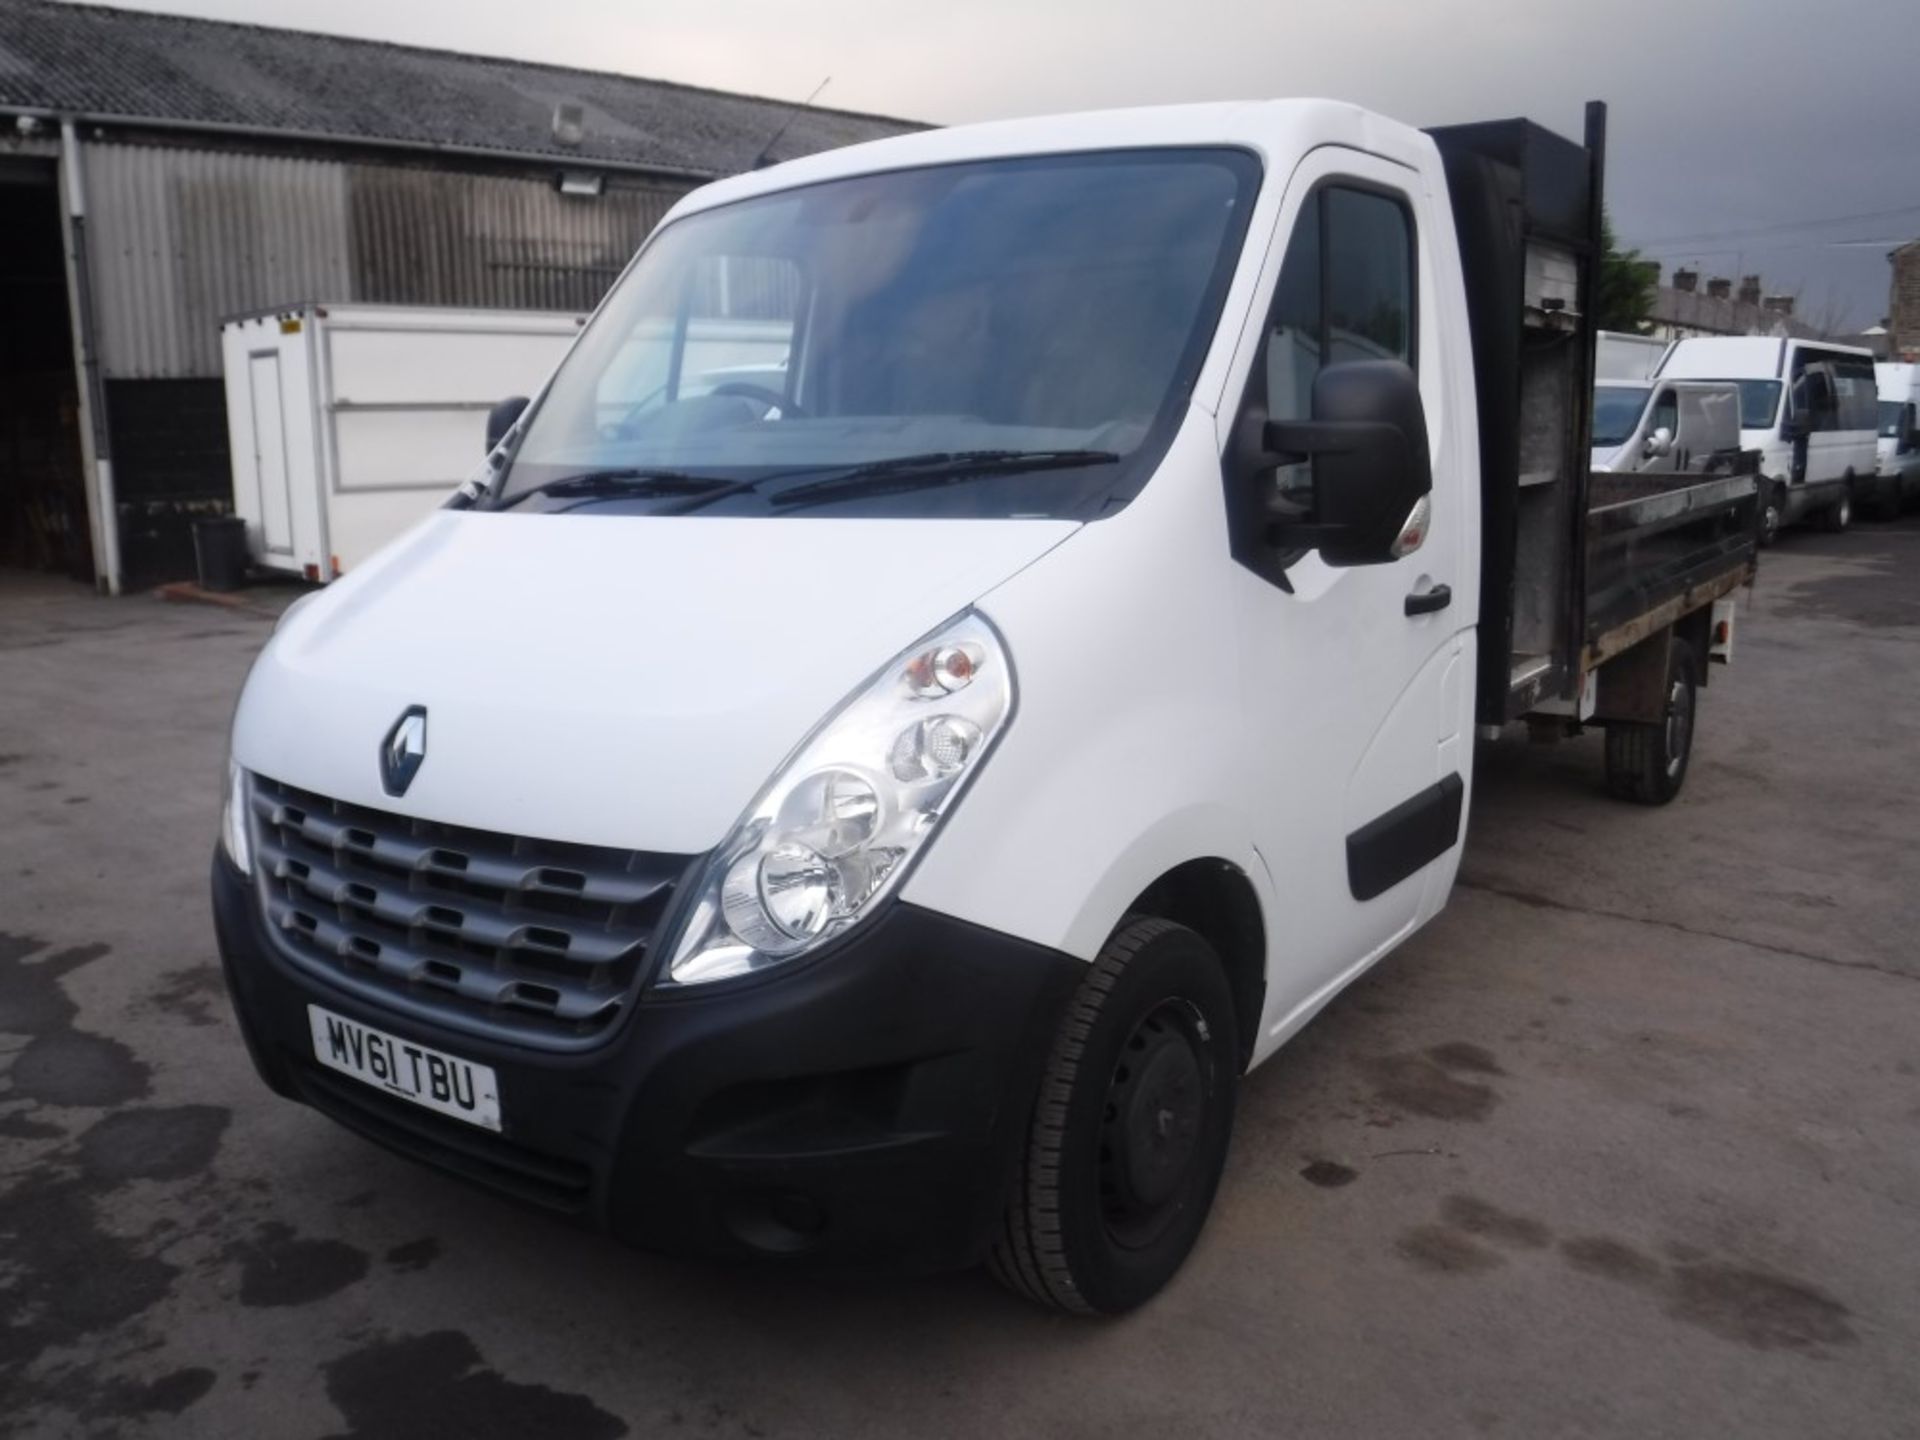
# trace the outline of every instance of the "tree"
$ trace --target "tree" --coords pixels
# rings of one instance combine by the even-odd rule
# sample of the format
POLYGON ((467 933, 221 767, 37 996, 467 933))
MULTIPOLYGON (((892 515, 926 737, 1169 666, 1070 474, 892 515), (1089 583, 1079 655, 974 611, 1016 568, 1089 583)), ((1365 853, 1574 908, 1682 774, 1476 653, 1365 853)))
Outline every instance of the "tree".
POLYGON ((1618 250, 1609 217, 1602 213, 1602 254, 1597 285, 1595 322, 1598 329, 1638 334, 1648 333, 1659 275, 1659 262, 1643 259, 1638 249, 1618 250))

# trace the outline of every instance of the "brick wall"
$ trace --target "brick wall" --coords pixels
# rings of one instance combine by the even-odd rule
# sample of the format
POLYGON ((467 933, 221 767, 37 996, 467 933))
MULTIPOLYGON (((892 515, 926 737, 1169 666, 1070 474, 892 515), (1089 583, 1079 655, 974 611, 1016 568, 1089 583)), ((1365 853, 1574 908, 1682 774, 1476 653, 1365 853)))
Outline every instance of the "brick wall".
POLYGON ((1890 354, 1897 358, 1920 359, 1920 241, 1914 241, 1895 252, 1892 258, 1892 280, 1889 305, 1889 336, 1890 354), (1902 352, 1915 352, 1908 356, 1902 352))

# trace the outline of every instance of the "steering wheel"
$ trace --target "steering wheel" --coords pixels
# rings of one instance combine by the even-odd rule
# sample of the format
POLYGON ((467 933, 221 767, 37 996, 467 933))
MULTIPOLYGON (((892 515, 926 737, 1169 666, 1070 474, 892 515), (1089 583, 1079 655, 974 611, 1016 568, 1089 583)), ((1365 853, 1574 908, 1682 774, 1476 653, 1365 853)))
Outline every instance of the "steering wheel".
POLYGON ((787 418, 806 418, 802 408, 771 387, 744 380, 722 382, 707 393, 712 396, 732 396, 750 399, 766 405, 770 410, 777 409, 787 418))

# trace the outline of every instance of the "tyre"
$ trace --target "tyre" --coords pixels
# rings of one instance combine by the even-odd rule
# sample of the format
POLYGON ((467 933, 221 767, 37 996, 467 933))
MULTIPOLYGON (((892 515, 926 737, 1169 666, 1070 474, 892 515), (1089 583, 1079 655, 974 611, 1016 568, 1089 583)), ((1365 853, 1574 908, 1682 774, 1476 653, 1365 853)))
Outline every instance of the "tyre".
POLYGON ((1772 546, 1777 539, 1783 522, 1785 502, 1784 494, 1778 486, 1773 486, 1766 491, 1762 504, 1760 523, 1759 544, 1763 546, 1772 546))
POLYGON ((1189 1254, 1210 1209, 1227 1153, 1240 1068, 1232 996, 1220 958, 1197 933, 1164 919, 1132 915, 1111 936, 1070 1003, 1049 1056, 1015 1189, 989 1262, 993 1275, 1009 1288, 1039 1304, 1075 1313, 1113 1315, 1132 1309, 1159 1292, 1189 1254))
POLYGON ((1849 528, 1852 517, 1852 505, 1851 486, 1850 481, 1847 488, 1843 489, 1839 499, 1822 513, 1822 528, 1829 533, 1840 533, 1849 528))
POLYGON ((1607 790, 1618 798, 1649 805, 1667 804, 1679 793, 1687 773, 1695 724, 1697 697, 1697 663, 1690 646, 1675 637, 1669 646, 1666 712, 1662 722, 1651 724, 1617 722, 1607 726, 1605 768, 1607 790))
POLYGON ((1904 507, 1902 487, 1896 477, 1890 485, 1884 477, 1878 481, 1879 486, 1872 512, 1873 518, 1884 523, 1898 520, 1904 507))

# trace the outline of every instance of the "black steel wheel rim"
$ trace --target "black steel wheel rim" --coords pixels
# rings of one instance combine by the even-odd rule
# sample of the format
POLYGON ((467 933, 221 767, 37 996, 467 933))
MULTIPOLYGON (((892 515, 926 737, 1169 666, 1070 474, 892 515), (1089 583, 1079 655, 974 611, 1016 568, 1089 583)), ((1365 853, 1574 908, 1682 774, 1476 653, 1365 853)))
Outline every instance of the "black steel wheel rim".
POLYGON ((1140 1020, 1121 1047, 1104 1097, 1100 1144, 1100 1198, 1103 1222, 1110 1237, 1123 1248, 1140 1248, 1154 1243, 1190 1202, 1205 1150, 1214 1079, 1206 1020, 1190 1002, 1172 997, 1157 1004, 1140 1020))

